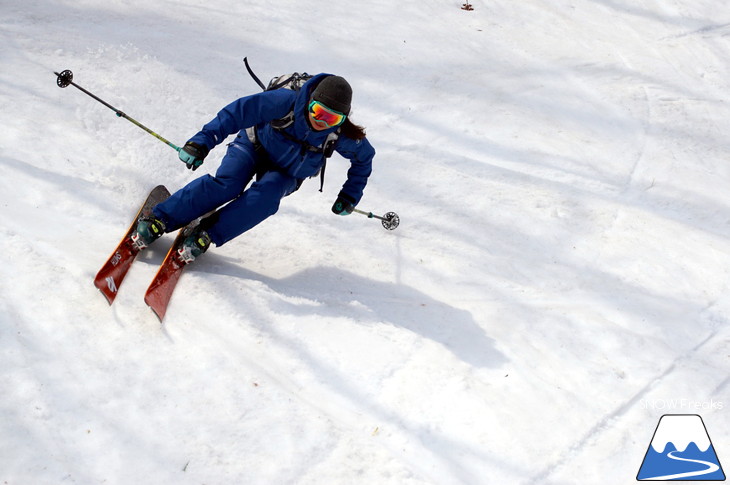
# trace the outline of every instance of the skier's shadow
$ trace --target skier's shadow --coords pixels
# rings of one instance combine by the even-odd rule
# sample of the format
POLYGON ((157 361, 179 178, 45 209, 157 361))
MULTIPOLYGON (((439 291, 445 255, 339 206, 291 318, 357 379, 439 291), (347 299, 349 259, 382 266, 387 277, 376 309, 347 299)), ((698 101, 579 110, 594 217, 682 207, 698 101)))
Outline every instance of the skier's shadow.
POLYGON ((200 265, 196 270, 237 278, 261 282, 283 297, 276 305, 275 312, 301 316, 345 317, 364 325, 391 325, 409 330, 443 346, 464 362, 476 367, 497 368, 507 360, 495 347, 495 343, 476 322, 470 312, 448 305, 406 285, 376 281, 333 267, 313 267, 281 279, 271 278, 238 266, 233 260, 222 262, 219 256, 200 265))

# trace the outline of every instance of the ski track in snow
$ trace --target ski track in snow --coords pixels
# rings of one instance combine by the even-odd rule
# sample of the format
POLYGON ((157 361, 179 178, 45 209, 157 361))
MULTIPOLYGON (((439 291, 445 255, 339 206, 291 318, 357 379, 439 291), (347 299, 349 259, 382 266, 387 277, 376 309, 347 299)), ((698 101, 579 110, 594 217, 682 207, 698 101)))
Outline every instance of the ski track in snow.
POLYGON ((628 412, 632 411, 643 397, 647 395, 651 390, 660 386, 682 363, 693 359, 702 348, 716 337, 717 332, 714 332, 684 356, 677 357, 661 374, 651 381, 631 398, 616 409, 604 417, 589 430, 587 434, 572 446, 560 459, 529 479, 526 483, 547 483, 553 473, 559 468, 567 464, 569 468, 577 452, 583 449, 588 443, 595 442, 600 439, 602 433, 611 428, 612 424, 620 420, 628 412))

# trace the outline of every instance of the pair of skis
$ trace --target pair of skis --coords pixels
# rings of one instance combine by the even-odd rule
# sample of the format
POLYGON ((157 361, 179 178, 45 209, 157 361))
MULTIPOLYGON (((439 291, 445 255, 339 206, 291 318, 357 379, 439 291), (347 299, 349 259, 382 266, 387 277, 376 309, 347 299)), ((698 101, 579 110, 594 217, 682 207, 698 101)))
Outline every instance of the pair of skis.
MULTIPOLYGON (((135 230, 139 218, 150 214, 154 206, 168 198, 170 194, 166 187, 159 185, 152 190, 140 208, 126 233, 117 247, 95 277, 94 284, 106 298, 110 305, 114 302, 119 288, 140 250, 132 241, 131 237, 135 230)), ((154 278, 146 291, 144 301, 151 308, 161 322, 164 317, 173 292, 186 264, 182 260, 178 252, 182 245, 185 238, 198 226, 199 220, 192 222, 180 230, 154 278)))

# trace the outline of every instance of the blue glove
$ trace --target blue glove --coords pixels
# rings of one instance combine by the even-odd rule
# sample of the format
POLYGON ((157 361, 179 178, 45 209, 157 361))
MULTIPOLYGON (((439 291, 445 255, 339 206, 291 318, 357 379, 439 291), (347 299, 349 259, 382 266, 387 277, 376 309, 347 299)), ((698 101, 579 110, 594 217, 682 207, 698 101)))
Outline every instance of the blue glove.
POLYGON ((194 171, 202 165, 204 159, 210 150, 206 147, 194 142, 187 142, 179 151, 179 157, 182 162, 185 163, 187 168, 194 171))
POLYGON ((352 198, 341 192, 340 193, 332 207, 332 212, 338 215, 350 215, 356 207, 352 198))

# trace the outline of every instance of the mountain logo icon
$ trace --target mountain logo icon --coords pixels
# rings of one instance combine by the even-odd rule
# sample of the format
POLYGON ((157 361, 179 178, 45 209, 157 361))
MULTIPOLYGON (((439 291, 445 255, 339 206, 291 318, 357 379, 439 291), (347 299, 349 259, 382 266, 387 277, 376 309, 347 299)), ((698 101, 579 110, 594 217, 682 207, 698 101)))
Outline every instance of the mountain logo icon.
POLYGON ((726 477, 715 451, 706 428, 702 419, 699 415, 678 415, 668 414, 661 417, 648 448, 637 476, 637 481, 667 481, 671 480, 716 481, 724 481, 726 477))

